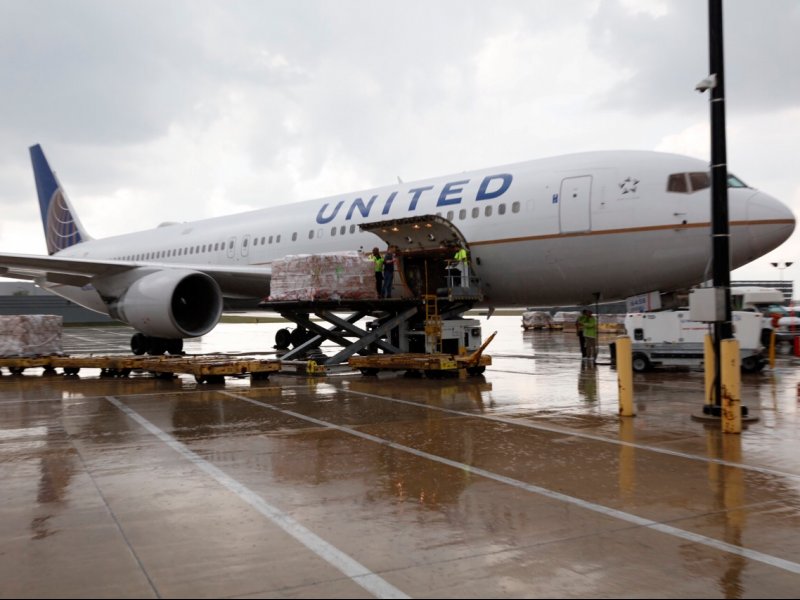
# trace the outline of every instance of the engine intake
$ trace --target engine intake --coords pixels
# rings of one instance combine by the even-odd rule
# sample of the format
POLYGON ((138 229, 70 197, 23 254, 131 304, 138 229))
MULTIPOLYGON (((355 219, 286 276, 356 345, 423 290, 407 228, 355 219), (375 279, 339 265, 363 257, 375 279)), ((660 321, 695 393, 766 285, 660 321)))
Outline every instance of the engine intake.
POLYGON ((221 291, 215 280, 204 273, 188 270, 171 269, 155 272, 135 280, 116 301, 109 306, 111 316, 130 325, 146 335, 163 338, 196 337, 203 335, 215 327, 222 313, 223 303, 221 291))

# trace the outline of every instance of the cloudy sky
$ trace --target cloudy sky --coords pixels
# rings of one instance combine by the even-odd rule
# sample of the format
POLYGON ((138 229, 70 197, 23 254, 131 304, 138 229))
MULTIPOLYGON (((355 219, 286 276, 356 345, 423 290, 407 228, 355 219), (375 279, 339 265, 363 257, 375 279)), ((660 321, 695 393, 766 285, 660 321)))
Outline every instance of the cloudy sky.
MULTIPOLYGON (((697 0, 482 0, 385 2, 378 0, 209 1, 0 0, 0 252, 46 253, 27 148, 40 142, 89 232, 96 238, 151 227, 163 221, 208 217, 394 183, 553 155, 597 149, 661 150, 710 159, 708 97, 693 90, 708 73, 707 1, 697 0)), ((724 0, 728 169, 750 185, 784 200, 800 217, 800 3, 796 0, 724 0)), ((779 250, 734 272, 733 279, 779 278, 771 262, 798 261, 782 275, 795 280, 795 297, 800 296, 800 230, 779 250)))

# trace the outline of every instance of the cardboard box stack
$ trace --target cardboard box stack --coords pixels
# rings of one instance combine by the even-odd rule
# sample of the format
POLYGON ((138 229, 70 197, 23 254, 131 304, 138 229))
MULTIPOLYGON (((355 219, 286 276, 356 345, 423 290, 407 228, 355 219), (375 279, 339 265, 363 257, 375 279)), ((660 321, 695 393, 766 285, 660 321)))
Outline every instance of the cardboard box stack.
POLYGON ((57 315, 5 315, 0 317, 0 357, 31 357, 55 355, 63 354, 62 341, 63 318, 57 315))
POLYGON ((338 253, 307 255, 290 255, 273 262, 269 301, 300 301, 362 299, 376 299, 374 265, 367 257, 355 251, 338 253))

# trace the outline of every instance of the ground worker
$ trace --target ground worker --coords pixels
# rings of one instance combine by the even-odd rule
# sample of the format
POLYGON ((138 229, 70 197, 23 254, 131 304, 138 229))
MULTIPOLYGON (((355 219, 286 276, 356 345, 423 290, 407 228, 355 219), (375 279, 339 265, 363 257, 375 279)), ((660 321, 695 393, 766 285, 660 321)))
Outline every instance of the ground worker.
POLYGON ((592 311, 587 309, 584 312, 585 317, 582 322, 582 329, 585 341, 586 357, 583 359, 593 364, 596 364, 597 354, 598 322, 592 311))
POLYGON ((460 272, 460 279, 459 286, 468 287, 469 283, 468 260, 467 252, 462 243, 459 248, 454 257, 455 268, 460 272))
POLYGON ((384 260, 378 248, 374 247, 369 258, 373 261, 374 265, 376 290, 379 299, 383 297, 383 270, 384 260))

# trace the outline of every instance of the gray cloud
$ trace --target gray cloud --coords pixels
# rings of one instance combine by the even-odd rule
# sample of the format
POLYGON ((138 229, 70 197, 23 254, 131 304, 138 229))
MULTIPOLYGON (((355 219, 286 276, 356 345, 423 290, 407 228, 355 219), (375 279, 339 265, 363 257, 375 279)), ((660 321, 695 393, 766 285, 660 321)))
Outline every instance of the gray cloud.
MULTIPOLYGON (((692 90, 708 70, 707 3, 694 0, 631 3, 618 0, 393 2, 348 0, 252 1, 173 0, 169 1, 29 0, 0 2, 0 115, 0 203, 15 214, 36 214, 26 147, 40 141, 91 229, 99 234, 149 227, 156 222, 208 216, 390 183, 399 175, 407 180, 553 154, 601 148, 651 148, 680 143, 702 157, 706 148, 689 133, 708 118, 707 100, 692 90), (138 214, 112 209, 121 203, 137 203, 138 214)), ((800 53, 800 4, 792 0, 725 0, 725 40, 731 156, 741 177, 800 205, 800 182, 782 166, 797 152, 799 79, 795 62, 800 53), (767 138, 775 157, 757 144, 767 138)), ((31 236, 38 235, 39 224, 31 223, 31 236)))

